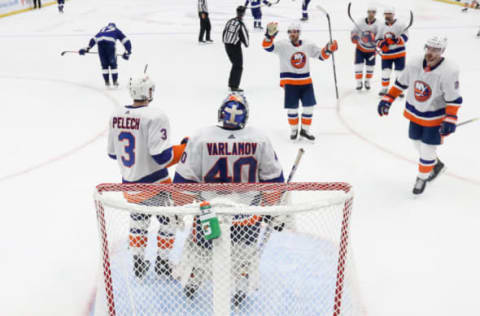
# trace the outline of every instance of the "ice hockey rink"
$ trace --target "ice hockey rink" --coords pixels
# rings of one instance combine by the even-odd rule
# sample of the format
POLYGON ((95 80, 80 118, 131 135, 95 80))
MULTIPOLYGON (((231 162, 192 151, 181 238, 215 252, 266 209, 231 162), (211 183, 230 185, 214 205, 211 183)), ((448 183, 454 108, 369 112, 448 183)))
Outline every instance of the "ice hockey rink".
MULTIPOLYGON (((0 190, 2 198, 2 226, 0 234, 0 315, 90 315, 97 284, 99 257, 99 240, 92 194, 97 183, 121 181, 116 162, 108 158, 106 151, 106 126, 112 107, 131 102, 125 85, 129 77, 142 72, 146 63, 156 86, 154 105, 163 108, 170 117, 174 141, 179 141, 201 127, 216 123, 218 107, 227 93, 227 80, 230 67, 221 39, 223 26, 241 0, 208 0, 214 44, 202 46, 197 43, 199 24, 195 0, 156 1, 140 0, 73 0, 67 2, 63 16, 53 6, 0 19, 0 87, 2 148, 0 157, 0 190), (107 22, 114 22, 132 41, 133 53, 129 62, 119 59, 120 89, 105 90, 97 56, 60 55, 60 51, 81 49, 107 22)), ((354 90, 353 58, 354 46, 350 41, 351 24, 347 15, 347 0, 327 1, 311 0, 309 22, 303 24, 302 37, 324 45, 328 39, 327 19, 315 7, 319 3, 330 12, 334 38, 339 41, 339 51, 335 54, 340 100, 336 101, 331 61, 312 61, 311 70, 317 102, 312 129, 317 139, 315 143, 291 143, 279 80, 278 58, 262 49, 263 32, 253 32, 251 15, 248 11, 245 20, 250 32, 251 47, 244 50, 244 72, 241 85, 250 104, 250 124, 264 129, 268 133, 287 174, 300 146, 307 150, 294 181, 344 181, 353 184, 355 192, 351 238, 362 299, 369 316, 430 315, 480 315, 479 284, 480 198, 479 123, 472 123, 458 128, 437 151, 449 170, 416 198, 411 193, 417 172, 417 155, 407 135, 408 121, 402 116, 403 100, 395 102, 388 117, 380 118, 377 113, 380 67, 377 59, 372 91, 359 93, 354 90)), ((450 41, 444 56, 458 64, 461 70, 460 82, 464 103, 459 113, 459 122, 480 116, 476 92, 478 85, 480 40, 475 38, 479 25, 479 12, 460 13, 461 7, 428 0, 376 1, 379 19, 383 20, 382 9, 385 4, 395 4, 398 19, 408 20, 409 10, 414 11, 415 18, 407 46, 407 59, 422 54, 426 39, 433 34, 445 34, 450 41)), ((288 23, 301 17, 301 1, 281 0, 278 5, 263 9, 263 23, 279 21, 279 38, 285 38, 288 23)), ((369 0, 353 0, 352 13, 357 19, 364 15, 369 0)))

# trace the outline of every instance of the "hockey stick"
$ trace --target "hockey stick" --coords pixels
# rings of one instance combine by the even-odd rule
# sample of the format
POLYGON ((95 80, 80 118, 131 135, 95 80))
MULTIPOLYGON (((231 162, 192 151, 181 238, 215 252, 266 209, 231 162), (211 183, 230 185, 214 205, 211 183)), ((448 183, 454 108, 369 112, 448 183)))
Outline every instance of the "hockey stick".
MULTIPOLYGON (((61 54, 61 56, 63 56, 67 53, 72 53, 79 54, 79 51, 62 51, 61 54)), ((97 52, 84 52, 87 54, 100 54, 97 52)), ((116 56, 122 56, 122 54, 116 54, 116 56)))
MULTIPOLYGON (((336 68, 335 63, 334 52, 331 52, 332 61, 334 77, 335 86, 336 98, 338 101, 339 97, 337 81, 336 68)), ((319 5, 317 5, 317 9, 321 10, 326 16, 327 18, 329 31, 330 43, 332 43, 333 42, 332 37, 332 33, 330 17, 328 13, 324 8, 319 5)))
POLYGON ((474 118, 461 122, 458 124, 457 123, 457 127, 464 125, 480 120, 480 117, 475 117, 477 118, 474 118))
MULTIPOLYGON (((260 241, 257 252, 259 257, 260 258, 263 253, 265 246, 269 239, 272 232, 272 227, 273 229, 271 222, 270 222, 265 231, 261 241, 260 241)), ((305 152, 304 148, 299 148, 297 155, 291 170, 288 178, 286 182, 287 184, 291 182, 292 179, 296 172, 298 166, 302 157, 305 152)), ((288 197, 288 191, 282 193, 282 197, 280 201, 279 205, 281 205, 285 203, 288 197)))
MULTIPOLYGON (((279 3, 280 1, 281 0, 276 0, 274 1, 269 1, 270 6, 267 4, 263 4, 265 3, 260 4, 260 6, 254 8, 266 7, 270 7, 275 5, 279 3)), ((251 5, 244 7, 247 9, 252 9, 251 5)))
POLYGON ((144 70, 144 74, 146 74, 148 68, 148 64, 146 64, 144 70))
MULTIPOLYGON (((265 247, 269 240, 273 231, 273 222, 271 218, 265 230, 261 240, 259 242, 256 251, 252 257, 254 259, 251 270, 252 272, 251 277, 250 275, 251 280, 249 288, 256 290, 259 282, 259 268, 260 260, 263 254, 265 247)), ((305 152, 303 148, 299 148, 296 158, 293 165, 286 183, 290 183, 296 171, 302 157, 305 152)), ((280 200, 279 205, 283 205, 287 200, 289 195, 289 191, 284 191, 280 200)))

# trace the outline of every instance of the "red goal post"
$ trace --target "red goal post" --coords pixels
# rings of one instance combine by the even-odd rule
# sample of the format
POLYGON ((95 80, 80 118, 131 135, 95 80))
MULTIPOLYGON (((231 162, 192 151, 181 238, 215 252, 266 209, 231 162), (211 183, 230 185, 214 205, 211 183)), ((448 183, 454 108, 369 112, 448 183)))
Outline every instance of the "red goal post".
MULTIPOLYGON (((95 315, 153 315, 168 314, 211 315, 256 313, 264 315, 280 315, 300 312, 304 315, 364 315, 357 285, 350 239, 350 226, 353 202, 352 187, 346 182, 325 183, 177 184, 101 184, 97 186, 94 195, 100 239, 102 277, 97 293, 95 315), (150 271, 141 278, 135 277, 135 267, 131 262, 131 247, 128 243, 132 214, 144 214, 152 217, 176 215, 185 219, 184 224, 176 227, 175 246, 169 256, 174 267, 171 278, 163 278, 150 271), (202 201, 208 201, 221 223, 221 236, 208 247, 198 245, 196 240, 195 219, 200 214, 199 205, 202 201), (234 232, 238 218, 247 222, 260 218, 254 229, 248 232, 247 240, 234 232), (185 297, 185 288, 194 272, 202 271, 202 281, 197 284, 198 291, 193 298, 185 297), (272 229, 274 221, 265 221, 266 217, 284 224, 284 229, 272 229), (237 292, 246 294, 240 304, 234 300, 237 292), (237 273, 238 268, 248 266, 244 272, 237 273), (245 273, 246 287, 240 287, 245 273), (160 203, 154 197, 162 196, 160 203)), ((156 248, 153 243, 145 249, 145 256, 154 260, 156 248)), ((156 229, 148 229, 150 237, 154 236, 156 229)))

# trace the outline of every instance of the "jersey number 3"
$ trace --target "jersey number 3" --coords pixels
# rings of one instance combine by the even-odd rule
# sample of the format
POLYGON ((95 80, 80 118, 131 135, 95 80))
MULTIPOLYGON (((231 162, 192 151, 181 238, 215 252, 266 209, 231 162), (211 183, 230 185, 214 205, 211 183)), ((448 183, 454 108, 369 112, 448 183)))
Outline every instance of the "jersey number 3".
POLYGON ((132 133, 128 132, 121 132, 118 137, 118 141, 122 142, 126 141, 126 143, 124 147, 124 149, 126 156, 122 155, 121 159, 124 166, 127 167, 131 167, 135 162, 135 137, 132 133))
POLYGON ((242 168, 247 165, 248 169, 248 179, 244 179, 249 183, 253 183, 256 182, 257 161, 254 157, 250 156, 251 157, 243 157, 236 160, 233 165, 233 178, 229 176, 228 167, 228 158, 226 157, 219 158, 217 161, 207 174, 205 175, 204 180, 207 183, 242 183, 242 168))

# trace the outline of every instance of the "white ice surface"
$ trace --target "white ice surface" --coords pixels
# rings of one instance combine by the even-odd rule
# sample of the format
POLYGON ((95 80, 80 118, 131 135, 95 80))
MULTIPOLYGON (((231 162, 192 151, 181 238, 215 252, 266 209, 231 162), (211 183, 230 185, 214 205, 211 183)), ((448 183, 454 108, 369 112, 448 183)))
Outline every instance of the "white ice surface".
MULTIPOLYGON (((0 20, 0 91, 1 113, 0 189, 2 200, 2 223, 0 233, 0 315, 85 315, 94 290, 99 255, 96 222, 91 196, 96 183, 120 181, 116 163, 106 156, 105 127, 113 105, 129 103, 125 82, 130 75, 141 72, 146 62, 157 85, 155 106, 161 106, 170 116, 175 141, 203 126, 215 123, 218 105, 226 94, 229 65, 220 37, 223 25, 241 1, 209 0, 215 45, 201 46, 197 45, 198 19, 194 0, 157 1, 137 0, 78 0, 67 2, 64 15, 59 15, 54 6, 0 20), (90 37, 109 21, 114 21, 133 41, 133 54, 130 61, 119 60, 121 89, 117 91, 104 90, 97 56, 59 55, 62 50, 75 50, 86 45, 90 37)), ((332 17, 333 34, 341 48, 335 56, 341 97, 338 113, 334 92, 331 61, 313 61, 311 70, 318 104, 312 128, 317 138, 315 145, 288 142, 289 129, 283 108, 283 92, 278 86, 278 59, 261 48, 262 32, 251 32, 251 47, 244 51, 245 68, 242 82, 251 106, 250 124, 264 128, 271 138, 286 173, 295 157, 297 146, 304 146, 307 152, 297 174, 296 181, 346 181, 354 184, 355 196, 352 239, 361 291, 369 315, 475 315, 480 313, 478 294, 480 256, 478 252, 480 237, 480 171, 478 137, 479 123, 462 126, 438 151, 449 171, 428 188, 423 196, 414 199, 410 193, 416 174, 416 154, 407 137, 408 122, 401 115, 403 104, 398 100, 387 118, 379 118, 376 112, 380 67, 376 68, 373 92, 357 94, 353 90, 353 47, 349 39, 351 24, 346 15, 347 0, 322 2, 332 17)), ((407 19, 409 8, 415 12, 415 23, 410 32, 407 56, 422 55, 425 39, 433 33, 446 34, 450 40, 446 55, 460 66, 464 105, 460 112, 460 121, 480 115, 477 98, 480 41, 476 39, 478 12, 460 13, 460 7, 427 0, 385 1, 396 5, 398 18, 407 19)), ((264 9, 264 23, 273 20, 280 22, 281 39, 289 22, 300 17, 300 1, 282 0, 278 6, 264 9)), ((304 27, 303 37, 323 45, 328 39, 326 18, 315 8, 316 0, 311 3, 311 19, 304 27)), ((367 0, 353 2, 353 15, 359 17, 365 13, 367 0)), ((252 20, 249 12, 245 20, 251 29, 252 20)))

